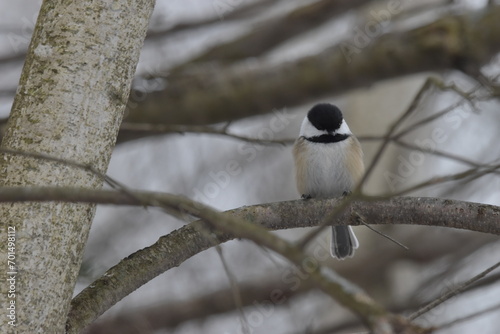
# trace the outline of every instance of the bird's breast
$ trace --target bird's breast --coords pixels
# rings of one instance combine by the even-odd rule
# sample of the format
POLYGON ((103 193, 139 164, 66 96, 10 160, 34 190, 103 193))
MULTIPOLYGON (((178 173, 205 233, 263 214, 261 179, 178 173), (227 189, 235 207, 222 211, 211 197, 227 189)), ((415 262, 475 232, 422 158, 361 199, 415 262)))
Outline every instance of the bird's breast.
POLYGON ((352 138, 340 142, 328 144, 320 143, 312 143, 302 138, 297 141, 294 147, 294 154, 296 170, 296 175, 297 187, 300 194, 307 194, 313 197, 331 197, 340 196, 345 192, 350 192, 363 172, 362 155, 356 150, 352 152, 352 138), (354 170, 361 168, 361 172, 354 170))

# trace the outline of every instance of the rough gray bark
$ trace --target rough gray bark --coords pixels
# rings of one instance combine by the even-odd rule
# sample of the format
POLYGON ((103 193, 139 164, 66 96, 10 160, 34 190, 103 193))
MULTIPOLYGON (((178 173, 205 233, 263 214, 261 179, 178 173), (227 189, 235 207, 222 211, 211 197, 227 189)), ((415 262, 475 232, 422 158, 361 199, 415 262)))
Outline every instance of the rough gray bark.
MULTIPOLYGON (((15 98, 2 147, 22 151, 42 153, 91 165, 99 171, 105 172, 115 142, 148 23, 154 4, 154 0, 129 0, 113 6, 111 2, 90 0, 85 1, 53 0, 43 2, 21 77, 18 92, 15 98)), ((16 203, 0 205, 0 222, 2 231, 15 228, 15 277, 15 298, 8 297, 6 285, 2 283, 0 305, 3 311, 15 301, 15 327, 2 323, 2 333, 63 333, 70 302, 81 262, 83 250, 94 214, 94 204, 50 203, 16 203)), ((55 162, 38 160, 28 157, 3 154, 0 164, 0 186, 50 185, 100 188, 103 180, 83 170, 55 162)), ((2 239, 1 263, 7 263, 6 245, 2 239)), ((0 277, 3 283, 6 279, 6 270, 2 270, 0 277)))

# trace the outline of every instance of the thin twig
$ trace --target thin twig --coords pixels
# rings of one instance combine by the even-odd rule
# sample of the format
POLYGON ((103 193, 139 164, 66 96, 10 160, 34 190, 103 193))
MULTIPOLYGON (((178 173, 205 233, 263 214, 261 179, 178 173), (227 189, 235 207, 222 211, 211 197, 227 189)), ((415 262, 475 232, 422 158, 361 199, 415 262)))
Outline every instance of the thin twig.
POLYGON ((219 244, 215 246, 216 249, 224 269, 229 281, 234 302, 238 311, 240 315, 241 326, 244 334, 250 334, 250 331, 248 322, 243 309, 243 304, 241 294, 236 277, 235 276, 230 269, 228 264, 223 253, 222 246, 219 244))
POLYGON ((228 127, 230 126, 230 122, 226 123, 223 127, 219 129, 212 126, 183 125, 157 124, 131 123, 126 123, 126 122, 121 125, 120 131, 141 132, 145 132, 161 134, 166 133, 177 133, 181 134, 188 133, 204 134, 225 136, 231 138, 251 143, 262 145, 276 144, 281 145, 289 145, 294 143, 295 139, 284 139, 280 140, 255 138, 236 134, 228 132, 228 127))
POLYGON ((467 321, 477 317, 496 310, 500 309, 500 304, 497 304, 482 310, 478 311, 466 316, 450 321, 446 323, 435 326, 434 325, 432 329, 439 330, 453 326, 459 323, 467 321))
POLYGON ((434 149, 428 149, 420 146, 405 142, 401 140, 394 140, 394 143, 399 146, 403 147, 410 150, 414 150, 445 158, 478 168, 484 167, 488 167, 488 164, 481 164, 477 162, 464 158, 454 154, 449 153, 434 149))
POLYGON ((374 196, 374 198, 379 199, 386 198, 390 198, 394 196, 403 196, 415 191, 432 186, 452 181, 465 180, 468 182, 475 179, 479 178, 488 174, 497 173, 500 169, 500 164, 496 165, 478 168, 474 168, 461 172, 444 176, 434 177, 428 180, 407 188, 400 191, 381 195, 379 196, 374 196))
MULTIPOLYGON (((41 160, 54 162, 84 170, 98 177, 108 184, 112 188, 123 193, 135 201, 142 202, 130 188, 106 174, 99 171, 89 164, 84 164, 67 159, 60 158, 40 153, 19 151, 6 148, 0 148, 0 153, 22 156, 41 160)), ((166 211, 169 214, 183 220, 186 220, 185 214, 176 212, 166 211)), ((160 207, 160 209, 164 210, 158 202, 154 206, 160 207)), ((146 207, 146 202, 141 206, 146 207)))
POLYGON ((102 180, 112 188, 116 190, 120 191, 134 199, 139 201, 139 199, 135 197, 128 187, 106 174, 99 171, 89 164, 84 164, 74 161, 67 159, 60 158, 41 153, 20 151, 6 148, 0 148, 0 153, 11 154, 11 155, 22 156, 40 160, 49 161, 59 163, 64 165, 73 167, 89 172, 94 175, 98 177, 102 180))
POLYGON ((428 180, 402 190, 397 192, 393 192, 374 196, 361 194, 352 194, 344 198, 342 202, 323 219, 321 224, 315 229, 297 242, 298 246, 303 248, 325 228, 323 227, 330 225, 333 220, 347 208, 350 203, 356 200, 373 201, 387 200, 396 196, 403 196, 415 191, 428 187, 452 181, 465 180, 470 181, 481 177, 485 175, 496 173, 500 170, 500 164, 495 165, 475 167, 462 172, 439 177, 433 177, 428 180))
POLYGON ((377 230, 366 223, 364 217, 363 219, 362 215, 357 212, 354 213, 358 219, 358 222, 365 226, 372 231, 389 240, 406 250, 410 250, 408 249, 410 248, 405 245, 386 234, 382 232, 377 230))
POLYGON ((376 141, 381 140, 388 139, 394 142, 399 139, 416 130, 422 126, 435 120, 445 115, 460 106, 466 102, 465 100, 461 100, 453 104, 440 111, 429 116, 413 124, 409 125, 397 133, 390 136, 385 135, 373 136, 360 136, 356 138, 361 141, 376 141))
POLYGON ((497 263, 478 274, 465 282, 458 287, 446 293, 440 297, 436 299, 420 309, 409 316, 408 319, 412 321, 431 310, 448 300, 459 294, 465 290, 470 286, 487 275, 488 274, 500 266, 500 262, 497 263))
POLYGON ((384 136, 384 141, 379 148, 364 175, 360 183, 358 184, 357 189, 359 191, 370 175, 381 157, 387 146, 390 142, 398 139, 404 136, 410 132, 448 113, 465 102, 472 103, 473 94, 481 87, 479 86, 473 88, 469 93, 462 90, 453 83, 447 84, 435 77, 429 76, 419 90, 414 98, 406 110, 390 127, 388 131, 384 136), (436 87, 442 91, 453 91, 462 98, 460 101, 439 112, 409 126, 395 134, 395 132, 400 125, 414 112, 423 99, 427 91, 432 87, 436 87))
POLYGON ((425 94, 431 87, 434 81, 431 77, 428 77, 415 96, 406 110, 389 128, 384 137, 384 140, 380 147, 379 147, 366 171, 354 192, 359 192, 373 171, 385 150, 387 146, 390 142, 393 135, 396 130, 416 109, 420 103, 423 98, 425 94))
POLYGON ((446 108, 423 119, 417 122, 407 126, 406 129, 400 131, 400 132, 393 136, 393 139, 398 139, 414 131, 422 126, 431 122, 445 115, 465 103, 470 104, 472 108, 475 108, 473 101, 480 98, 474 95, 477 91, 483 87, 481 84, 477 85, 468 92, 466 92, 457 87, 455 84, 447 85, 440 80, 436 78, 432 78, 432 83, 437 86, 440 90, 445 91, 450 90, 458 94, 461 98, 460 100, 451 105, 446 108))
POLYGON ((467 101, 463 99, 459 101, 438 112, 431 115, 419 121, 409 125, 407 127, 396 134, 390 139, 396 140, 407 135, 408 134, 433 121, 449 113, 463 104, 467 101))
POLYGON ((387 239, 406 250, 411 250, 407 246, 398 241, 386 234, 385 234, 382 232, 375 229, 369 225, 363 222, 360 222, 369 229, 387 239))
POLYGON ((101 179, 105 182, 111 187, 115 189, 118 187, 125 187, 124 185, 110 177, 106 174, 99 171, 89 164, 83 164, 69 159, 65 159, 52 156, 45 154, 39 153, 14 150, 6 148, 0 148, 0 153, 26 157, 33 158, 39 160, 49 161, 54 162, 84 170, 93 174, 101 179))

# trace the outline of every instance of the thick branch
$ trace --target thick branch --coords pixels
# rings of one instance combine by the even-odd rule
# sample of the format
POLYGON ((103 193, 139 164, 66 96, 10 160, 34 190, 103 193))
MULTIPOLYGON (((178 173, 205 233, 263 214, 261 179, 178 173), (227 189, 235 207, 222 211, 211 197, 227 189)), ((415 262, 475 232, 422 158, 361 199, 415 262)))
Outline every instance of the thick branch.
MULTIPOLYGON (((93 324, 88 330, 93 334, 132 334, 142 330, 137 327, 142 324, 150 331, 175 327, 188 320, 203 318, 217 314, 233 311, 239 306, 235 304, 233 293, 231 289, 221 289, 202 296, 183 301, 167 303, 129 311, 112 318, 93 324)), ((293 290, 281 279, 272 279, 266 282, 259 281, 239 284, 238 288, 241 299, 241 306, 272 305, 284 305, 293 297, 310 290, 314 287, 305 283, 293 290)))
MULTIPOLYGON (((149 331, 176 327, 182 323, 194 320, 200 320, 213 315, 233 311, 239 306, 235 304, 231 288, 222 289, 184 301, 171 301, 149 307, 124 311, 117 315, 100 320, 91 325, 88 331, 93 334, 108 333, 133 334, 141 330, 142 326, 149 331)), ((270 278, 264 281, 257 279, 253 283, 247 282, 239 284, 239 292, 241 296, 242 306, 256 307, 272 305, 276 307, 285 306, 290 299, 314 288, 305 284, 300 284, 296 290, 292 290, 289 284, 284 284, 283 279, 270 278)), ((389 263, 391 256, 386 253, 379 254, 381 250, 377 250, 382 262, 374 264, 379 270, 371 271, 364 266, 358 267, 350 276, 362 276, 367 272, 383 274, 387 271, 383 269, 384 263, 389 263)), ((410 310, 414 310, 421 306, 421 302, 414 299, 410 301, 392 303, 387 308, 396 313, 400 313, 410 310)), ((472 291, 498 282, 500 274, 491 274, 465 289, 467 291, 472 291)), ((342 322, 317 333, 336 333, 343 329, 360 325, 357 319, 346 320, 346 322, 342 322)), ((384 278, 371 275, 368 281, 378 285, 384 278)))
POLYGON ((321 0, 316 2, 302 6, 294 10, 283 17, 273 18, 259 24, 257 28, 245 35, 231 42, 221 45, 216 46, 196 58, 192 62, 203 62, 210 61, 231 62, 251 57, 257 57, 261 55, 287 40, 304 32, 315 28, 327 21, 354 8, 359 7, 367 3, 372 0, 321 0))
MULTIPOLYGON (((319 54, 270 68, 260 63, 240 70, 221 68, 194 73, 181 73, 169 76, 165 90, 150 93, 132 92, 129 102, 127 123, 171 124, 205 124, 238 119, 258 114, 265 114, 274 109, 305 102, 319 96, 339 93, 363 86, 368 86, 378 81, 426 71, 456 69, 474 73, 479 68, 487 63, 500 50, 500 34, 494 33, 500 30, 500 6, 492 6, 487 10, 455 16, 445 17, 423 27, 405 32, 397 32, 366 39, 356 36, 319 54), (360 45, 359 40, 365 40, 367 45, 360 45)), ((118 135, 121 142, 155 134, 150 132, 139 132, 125 129, 118 135)))
MULTIPOLYGON (((219 238, 225 239, 232 238, 245 238, 253 241, 260 245, 270 249, 281 255, 301 269, 305 269, 308 274, 303 280, 312 282, 327 294, 358 315, 363 322, 376 334, 401 332, 401 328, 410 333, 423 333, 424 330, 410 323, 403 318, 392 314, 387 311, 379 304, 370 298, 361 290, 333 272, 316 264, 312 267, 309 265, 305 268, 307 262, 312 261, 297 247, 269 232, 263 227, 257 224, 252 224, 236 215, 221 214, 203 205, 184 198, 178 198, 173 204, 165 201, 160 202, 161 207, 179 213, 184 212, 202 219, 195 228, 198 232, 202 231, 200 236, 214 243, 219 243, 219 238)), ((68 331, 72 333, 80 330, 85 325, 86 317, 77 322, 70 312, 68 323, 68 331)), ((103 297, 100 293, 92 298, 92 305, 101 304, 94 297, 103 297)), ((107 272, 104 276, 115 278, 114 273, 107 272)), ((99 286, 94 285, 90 287, 94 291, 100 291, 99 286)), ((145 203, 146 198, 141 198, 142 203, 145 203)), ((139 194, 133 194, 136 198, 139 194)), ((126 277, 121 277, 121 281, 126 277)))
POLYGON ((423 27, 405 32, 390 33, 377 38, 365 37, 365 46, 359 43, 360 37, 346 41, 317 55, 304 58, 294 62, 271 67, 260 63, 252 67, 236 70, 225 70, 217 69, 195 74, 171 75, 165 90, 154 92, 145 96, 132 94, 127 121, 134 122, 185 124, 203 124, 231 120, 269 112, 273 109, 305 102, 316 96, 339 93, 355 88, 369 85, 381 80, 427 71, 457 69, 472 73, 488 62, 500 50, 500 34, 494 33, 500 30, 500 6, 495 6, 483 11, 445 17, 423 27))
MULTIPOLYGON (((203 217, 223 231, 228 228, 231 233, 215 232, 217 241, 212 234, 206 234, 207 224, 201 221, 192 223, 161 238, 157 243, 126 258, 77 296, 73 301, 68 324, 69 332, 77 332, 90 323, 115 303, 139 287, 166 270, 179 265, 188 258, 218 243, 227 241, 237 236, 253 239, 260 235, 257 226, 253 228, 234 225, 240 221, 233 219, 243 219, 273 229, 314 226, 340 202, 336 199, 282 202, 241 208, 229 211, 229 215, 220 215, 204 207, 196 208, 197 204, 185 198, 173 195, 144 192, 134 192, 96 191, 84 189, 43 188, 30 189, 4 188, 0 190, 0 201, 43 201, 52 200, 76 202, 94 202, 103 204, 150 205, 185 210, 189 213, 203 217)), ((404 223, 453 227, 500 234, 500 225, 497 220, 500 215, 500 208, 492 206, 464 202, 429 198, 397 198, 384 202, 355 202, 332 223, 358 225, 360 215, 366 223, 404 223)), ((337 277, 334 283, 318 272, 315 276, 311 276, 322 290, 336 297, 341 303, 349 305, 367 320, 372 318, 373 314, 384 317, 381 309, 370 300, 350 299, 347 287, 340 288, 337 277)), ((304 259, 294 248, 278 242, 268 235, 262 240, 265 246, 285 255, 299 266, 304 259)))
MULTIPOLYGON (((367 224, 403 224, 447 227, 500 235, 500 207, 477 203, 436 198, 416 197, 397 197, 385 201, 353 202, 332 224, 362 225, 358 218, 362 216, 367 224)), ((176 206, 185 201, 186 197, 164 193, 141 191, 128 191, 124 192, 109 190, 96 190, 81 188, 43 187, 0 187, 0 203, 15 202, 46 202, 50 201, 90 203, 114 205, 142 206, 146 205, 160 207, 165 205, 176 206)), ((230 210, 225 212, 274 230, 317 226, 326 213, 330 212, 340 203, 337 198, 331 199, 321 199, 299 200, 262 204, 230 210)))

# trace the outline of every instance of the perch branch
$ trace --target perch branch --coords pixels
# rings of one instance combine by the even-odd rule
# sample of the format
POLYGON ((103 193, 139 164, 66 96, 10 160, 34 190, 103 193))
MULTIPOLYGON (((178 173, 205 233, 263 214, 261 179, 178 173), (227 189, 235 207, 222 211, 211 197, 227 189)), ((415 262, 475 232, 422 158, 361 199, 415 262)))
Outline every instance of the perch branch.
MULTIPOLYGON (((325 214, 335 208, 339 203, 339 199, 315 199, 273 203, 240 208, 220 214, 180 196, 160 193, 132 191, 133 196, 117 191, 39 187, 33 188, 0 188, 0 202, 39 201, 89 202, 104 204, 169 207, 203 217, 204 221, 196 221, 160 238, 158 242, 151 246, 135 253, 123 260, 81 293, 73 300, 68 323, 71 331, 80 331, 118 301, 153 278, 200 252, 214 246, 214 240, 199 229, 207 228, 206 222, 217 228, 218 244, 236 237, 241 237, 253 240, 283 255, 299 266, 304 259, 301 251, 280 239, 275 239, 263 230, 261 226, 274 230, 279 229, 312 226, 317 226, 325 214), (244 219, 255 224, 242 224, 240 219, 244 219), (268 239, 260 240, 260 235, 264 235, 268 239)), ((431 198, 407 198, 401 197, 382 202, 354 202, 335 219, 331 224, 342 224, 359 225, 357 215, 362 214, 370 224, 376 223, 395 224, 413 224, 450 227, 495 234, 500 234, 498 219, 500 215, 500 208, 481 204, 431 198)), ((315 271, 314 282, 328 294, 340 294, 340 303, 346 303, 351 300, 352 295, 345 295, 345 289, 332 286, 332 280, 326 279, 323 273, 315 271)), ((383 318, 387 314, 369 299, 368 305, 356 302, 354 307, 365 316, 374 310, 383 318)))

